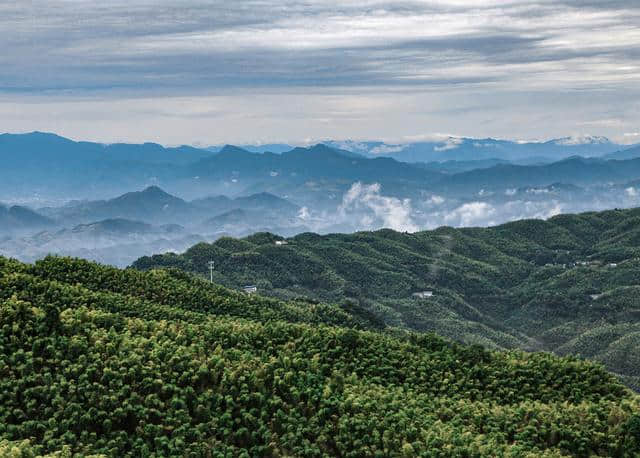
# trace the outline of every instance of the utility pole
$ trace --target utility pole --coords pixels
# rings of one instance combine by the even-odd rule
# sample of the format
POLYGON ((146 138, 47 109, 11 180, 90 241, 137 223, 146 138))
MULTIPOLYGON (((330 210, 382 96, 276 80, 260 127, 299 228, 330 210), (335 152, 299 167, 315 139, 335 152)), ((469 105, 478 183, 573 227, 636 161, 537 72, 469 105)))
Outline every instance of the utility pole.
POLYGON ((215 262, 213 261, 209 261, 208 265, 210 270, 210 282, 213 283, 213 273, 215 265, 215 262))

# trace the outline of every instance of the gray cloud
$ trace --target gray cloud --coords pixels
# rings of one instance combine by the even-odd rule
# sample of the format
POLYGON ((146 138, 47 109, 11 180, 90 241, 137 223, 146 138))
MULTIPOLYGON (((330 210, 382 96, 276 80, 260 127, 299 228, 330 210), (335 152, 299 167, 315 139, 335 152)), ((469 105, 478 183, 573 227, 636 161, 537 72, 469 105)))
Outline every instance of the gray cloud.
MULTIPOLYGON (((268 0, 222 1, 186 0, 178 4, 156 0, 113 0, 105 3, 82 0, 29 1, 0 3, 0 99, 35 97, 55 107, 59 100, 72 101, 92 97, 105 101, 130 100, 129 108, 140 97, 185 97, 278 92, 281 101, 295 103, 295 94, 311 91, 331 97, 343 90, 375 105, 398 90, 426 94, 432 91, 446 91, 447 104, 431 98, 430 109, 407 107, 414 135, 425 133, 420 118, 428 118, 448 127, 456 113, 465 112, 468 106, 482 106, 473 95, 479 90, 492 96, 484 102, 511 117, 520 115, 512 111, 513 95, 540 93, 546 100, 565 91, 610 91, 610 99, 628 99, 640 82, 640 31, 640 5, 637 1, 519 0, 478 2, 471 0, 424 1, 354 0, 330 1, 308 0, 268 0)), ((575 126, 564 124, 565 130, 613 117, 594 113, 592 119, 579 119, 575 126)), ((492 114, 474 119, 472 124, 488 129, 497 122, 492 114)), ((634 131, 638 120, 626 114, 618 130, 634 131)), ((334 136, 326 127, 316 129, 316 137, 334 136)), ((540 108, 540 114, 562 107, 550 104, 540 108)), ((316 114, 318 119, 334 119, 329 111, 316 114)), ((162 110, 173 111, 174 100, 167 100, 162 110)), ((213 112, 218 120, 221 107, 197 112, 213 112)), ((461 125, 458 132, 467 134, 468 125, 461 125)), ((262 107, 268 112, 276 107, 262 107)))

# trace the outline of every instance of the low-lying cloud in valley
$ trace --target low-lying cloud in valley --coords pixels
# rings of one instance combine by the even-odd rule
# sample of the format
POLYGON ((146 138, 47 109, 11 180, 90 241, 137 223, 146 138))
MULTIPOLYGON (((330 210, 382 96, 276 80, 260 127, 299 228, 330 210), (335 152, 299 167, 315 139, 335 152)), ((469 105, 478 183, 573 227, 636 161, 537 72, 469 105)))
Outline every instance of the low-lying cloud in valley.
POLYGON ((357 182, 344 194, 342 203, 338 209, 338 213, 343 221, 355 221, 364 229, 380 226, 389 228, 399 231, 415 232, 420 228, 412 221, 412 207, 410 199, 401 199, 394 197, 385 196, 381 194, 381 187, 379 183, 367 184, 357 182))
POLYGON ((446 225, 457 226, 496 225, 494 218, 496 212, 495 208, 486 202, 470 202, 463 205, 444 215, 444 221, 446 225))

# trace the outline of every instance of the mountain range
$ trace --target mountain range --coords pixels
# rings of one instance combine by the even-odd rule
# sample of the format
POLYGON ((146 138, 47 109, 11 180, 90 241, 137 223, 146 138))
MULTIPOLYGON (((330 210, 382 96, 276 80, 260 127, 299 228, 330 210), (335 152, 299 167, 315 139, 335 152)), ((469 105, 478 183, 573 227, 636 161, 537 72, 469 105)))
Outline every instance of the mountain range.
POLYGON ((309 230, 298 217, 300 207, 286 200, 267 193, 262 193, 234 198, 223 196, 213 196, 189 202, 169 194, 154 185, 141 191, 130 192, 112 199, 95 201, 72 201, 61 207, 46 207, 34 210, 19 206, 6 207, 0 205, 0 253, 29 262, 39 259, 51 253, 81 257, 119 266, 126 266, 139 257, 154 252, 183 251, 198 241, 213 240, 223 235, 246 235, 258 230, 270 230, 289 235, 309 230))
POLYGON ((62 198, 103 198, 123 190, 138 189, 157 184, 170 192, 194 199, 212 194, 243 195, 266 191, 282 196, 295 195, 305 204, 323 198, 316 188, 323 185, 327 194, 344 192, 352 181, 377 181, 395 194, 410 194, 417 189, 431 189, 447 175, 514 162, 519 165, 562 160, 577 155, 607 159, 634 159, 639 153, 637 148, 626 149, 603 138, 555 140, 543 143, 522 143, 499 140, 449 139, 438 142, 391 146, 377 142, 331 142, 306 148, 295 148, 277 153, 257 153, 229 145, 215 151, 184 146, 168 148, 152 143, 106 145, 88 142, 77 142, 51 134, 35 132, 30 134, 4 134, 0 136, 0 153, 3 163, 0 173, 0 194, 18 199, 51 200, 62 198), (432 153, 418 155, 423 149, 432 153))
POLYGON ((26 207, 16 205, 8 207, 0 204, 0 233, 5 234, 18 233, 42 229, 53 224, 53 220, 42 215, 26 207))
POLYGON ((274 195, 263 193, 235 198, 230 198, 226 196, 213 196, 199 199, 189 202, 168 193, 156 186, 150 186, 141 191, 129 192, 115 198, 106 200, 71 202, 61 207, 47 207, 37 210, 51 220, 67 224, 71 223, 84 224, 100 220, 118 218, 142 221, 155 224, 179 223, 191 228, 206 219, 235 209, 259 211, 281 217, 294 215, 300 210, 298 206, 274 195))
POLYGON ((640 209, 569 215, 559 215, 548 220, 523 220, 489 228, 443 228, 410 234, 386 230, 348 234, 319 235, 307 232, 288 239, 268 234, 255 234, 243 239, 222 238, 212 244, 199 243, 182 254, 167 254, 141 258, 132 265, 143 270, 163 267, 177 268, 202 275, 208 275, 207 264, 212 259, 216 262, 215 281, 233 288, 255 283, 260 293, 284 299, 300 299, 353 305, 365 310, 385 326, 438 333, 466 343, 478 343, 491 348, 520 348, 578 355, 600 361, 632 387, 640 389, 640 309, 637 271, 640 267, 640 209))
MULTIPOLYGON (((103 262, 124 266, 140 256, 160 250, 179 251, 188 248, 185 241, 214 240, 222 235, 244 236, 260 230, 290 236, 305 232, 330 233, 389 227, 403 232, 442 226, 496 225, 509 220, 533 217, 546 218, 559 213, 640 206, 640 159, 635 157, 638 148, 597 157, 574 156, 554 162, 529 164, 501 159, 449 160, 442 162, 407 163, 388 157, 367 157, 368 153, 321 145, 273 153, 254 153, 230 144, 215 152, 186 147, 164 148, 158 145, 105 145, 73 141, 49 134, 3 135, 0 150, 8 165, 0 170, 0 195, 6 204, 0 208, 1 253, 30 261, 53 251, 80 255, 103 262), (119 219, 158 226, 179 225, 184 231, 172 234, 121 232, 119 241, 99 222, 119 219), (76 228, 92 224, 97 237, 71 236, 76 228), (129 248, 139 240, 141 250, 129 248)), ((553 143, 558 147, 575 148, 573 144, 567 140, 553 143)), ((592 145, 609 145, 604 139, 594 139, 592 145)))
POLYGON ((569 137, 540 142, 521 142, 488 138, 481 139, 458 137, 444 137, 435 141, 393 144, 381 142, 331 141, 327 145, 349 150, 370 157, 388 156, 406 162, 425 162, 455 160, 462 161, 495 159, 511 161, 550 162, 577 155, 588 157, 596 157, 622 150, 629 147, 617 144, 604 137, 594 136, 583 136, 581 137, 569 137))
MULTIPOLYGON (((395 143, 377 141, 327 140, 322 142, 328 146, 368 157, 391 157, 404 162, 441 162, 450 160, 465 161, 498 159, 511 161, 542 162, 549 162, 577 155, 593 157, 611 154, 628 148, 628 146, 615 143, 605 137, 584 135, 586 136, 566 137, 540 142, 536 141, 526 142, 487 138, 472 138, 448 136, 441 136, 435 140, 395 143)), ((270 152, 278 154, 291 150, 293 146, 286 144, 264 144, 262 145, 238 145, 243 149, 256 153, 270 152)), ((218 152, 225 147, 213 146, 205 149, 214 152, 218 152)))
POLYGON ((564 139, 540 146, 449 138, 430 146, 394 149, 397 145, 320 144, 306 148, 272 145, 274 152, 230 146, 212 150, 152 145, 101 145, 38 134, 1 137, 0 152, 7 165, 0 172, 0 272, 0 456, 545 456, 636 456, 640 447, 640 352, 640 314, 638 272, 640 268, 640 208, 640 194, 640 164, 635 149, 620 151, 603 138, 564 139), (568 215, 567 210, 617 209, 568 215), (89 262, 88 258, 124 268, 120 269, 89 262), (496 156, 482 155, 480 149, 498 151, 496 156))
POLYGON ((546 186, 556 183, 561 183, 577 185, 589 185, 609 183, 622 183, 632 180, 640 175, 640 158, 621 160, 572 157, 567 159, 547 164, 537 165, 527 165, 499 164, 491 167, 469 170, 443 178, 438 184, 438 189, 460 193, 476 192, 482 189, 489 190, 503 190, 507 188, 526 186, 546 186))
POLYGON ((33 262, 53 253, 59 255, 70 256, 99 261, 109 265, 126 266, 136 258, 151 252, 182 252, 194 244, 202 241, 215 239, 190 233, 177 224, 153 225, 139 221, 117 218, 60 228, 53 227, 30 234, 0 237, 0 251, 3 255, 21 259, 26 262, 33 262))

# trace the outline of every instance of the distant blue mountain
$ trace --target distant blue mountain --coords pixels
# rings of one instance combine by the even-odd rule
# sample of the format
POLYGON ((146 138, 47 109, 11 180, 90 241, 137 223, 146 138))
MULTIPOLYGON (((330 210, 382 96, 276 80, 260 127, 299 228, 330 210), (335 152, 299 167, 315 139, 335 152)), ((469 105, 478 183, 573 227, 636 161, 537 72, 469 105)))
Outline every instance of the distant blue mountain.
MULTIPOLYGON (((155 224, 180 222, 186 226, 192 226, 205 218, 235 209, 259 212, 265 215, 290 216, 297 214, 300 207, 275 195, 264 192, 232 199, 226 196, 214 196, 198 199, 188 202, 170 194, 155 186, 151 186, 141 191, 129 192, 115 198, 104 200, 74 202, 62 207, 50 207, 39 210, 50 219, 64 224, 94 225, 98 222, 107 222, 96 227, 107 229, 107 223, 112 225, 108 227, 124 227, 121 221, 132 221, 155 224)), ((2 207, 0 207, 0 219, 2 216, 2 207)))
POLYGON ((0 193, 7 194, 75 195, 83 198, 113 194, 115 190, 137 188, 154 183, 169 180, 176 174, 176 167, 181 167, 212 155, 209 151, 201 150, 188 146, 168 148, 153 143, 135 144, 127 144, 121 143, 109 145, 83 141, 77 142, 50 133, 35 132, 27 134, 0 134, 0 193))
MULTIPOLYGON (((217 153, 247 153, 260 154, 270 153, 277 154, 281 154, 288 153, 292 151, 305 151, 315 148, 312 146, 307 148, 303 147, 294 147, 284 144, 256 146, 246 145, 239 146, 227 144, 221 147, 211 147, 207 150, 217 153)), ((333 153, 338 153, 344 156, 352 158, 365 158, 366 156, 352 151, 332 146, 330 148, 333 153)))
POLYGON ((219 153, 199 161, 190 167, 189 175, 196 175, 209 180, 218 180, 227 178, 233 175, 240 179, 253 180, 283 177, 287 180, 296 182, 321 179, 364 180, 384 181, 391 180, 417 181, 422 182, 440 179, 441 173, 401 162, 394 159, 385 157, 369 158, 344 150, 333 148, 323 144, 319 144, 308 148, 298 147, 280 154, 266 153, 252 153, 237 147, 225 146, 219 153))
POLYGON ((81 233, 90 234, 95 236, 112 235, 149 234, 179 234, 185 230, 181 225, 174 224, 155 226, 144 222, 120 218, 115 218, 111 219, 107 219, 91 223, 77 225, 70 230, 73 233, 81 233))
POLYGON ((476 192, 481 189, 488 190, 511 188, 517 188, 525 186, 546 186, 561 182, 566 184, 583 185, 610 183, 620 183, 640 177, 640 158, 628 160, 605 160, 598 158, 585 158, 578 156, 547 164, 523 166, 511 164, 501 164, 488 168, 472 170, 448 176, 438 183, 438 189, 445 191, 454 191, 462 194, 476 192))
POLYGON ((45 214, 60 221, 78 223, 87 223, 101 220, 116 219, 124 219, 148 222, 175 222, 192 215, 194 209, 185 201, 167 193, 156 186, 151 186, 141 191, 129 192, 113 199, 81 202, 59 208, 46 208, 40 210, 45 214))
POLYGON ((213 196, 194 200, 190 203, 195 207, 211 214, 221 214, 235 209, 261 211, 267 213, 290 214, 294 214, 298 212, 300 207, 287 200, 272 194, 265 192, 261 192, 252 195, 239 197, 232 199, 225 196, 213 196))
POLYGON ((28 208, 21 206, 15 206, 7 207, 0 204, 0 233, 4 234, 9 233, 41 229, 45 228, 54 224, 53 220, 42 215, 28 208))
POLYGON ((531 142, 523 143, 489 138, 481 139, 450 137, 436 141, 420 142, 401 144, 389 144, 377 141, 367 142, 343 141, 333 141, 327 142, 328 146, 344 149, 370 157, 391 157, 404 162, 414 162, 494 160, 519 161, 535 157, 540 161, 551 162, 578 155, 586 157, 596 157, 624 149, 623 145, 616 144, 603 137, 588 136, 576 138, 569 137, 542 142, 531 142))
MULTIPOLYGON (((276 143, 276 144, 251 145, 245 144, 239 145, 237 146, 249 152, 256 153, 262 153, 269 152, 273 153, 278 154, 292 150, 295 147, 287 144, 276 143)), ((211 146, 204 149, 214 152, 218 152, 222 150, 225 146, 211 146)))
POLYGON ((614 152, 603 156, 604 159, 619 160, 626 160, 631 159, 640 158, 640 145, 636 145, 636 146, 619 151, 614 152))
POLYGON ((211 155, 209 151, 198 149, 190 146, 166 147, 154 143, 134 144, 119 143, 109 144, 81 141, 77 142, 51 133, 34 132, 26 134, 0 134, 0 155, 4 160, 31 161, 40 161, 45 162, 53 159, 69 161, 81 161, 112 160, 132 162, 159 163, 189 163, 211 155))
MULTIPOLYGON (((52 134, 36 132, 22 135, 0 134, 0 199, 9 200, 8 196, 81 198, 94 201, 88 211, 93 221, 117 217, 144 220, 158 218, 164 221, 166 213, 187 218, 192 213, 182 204, 148 204, 148 214, 138 211, 139 204, 131 204, 136 213, 129 213, 125 202, 94 202, 99 199, 154 185, 191 199, 217 194, 236 196, 265 192, 294 199, 299 206, 320 202, 331 206, 354 182, 379 183, 390 195, 419 198, 426 191, 475 189, 479 186, 494 187, 540 186, 558 182, 586 185, 594 183, 631 181, 640 177, 635 161, 619 164, 604 159, 622 160, 638 157, 637 149, 626 149, 601 137, 567 138, 541 143, 520 143, 503 140, 449 138, 439 142, 392 145, 376 142, 332 142, 275 153, 269 152, 256 153, 237 146, 227 145, 215 152, 184 146, 169 149, 153 143, 104 145, 90 142, 77 142, 52 134)), ((143 195, 152 202, 160 194, 157 187, 143 195)), ((211 207, 231 210, 237 207, 221 205, 211 207)))

